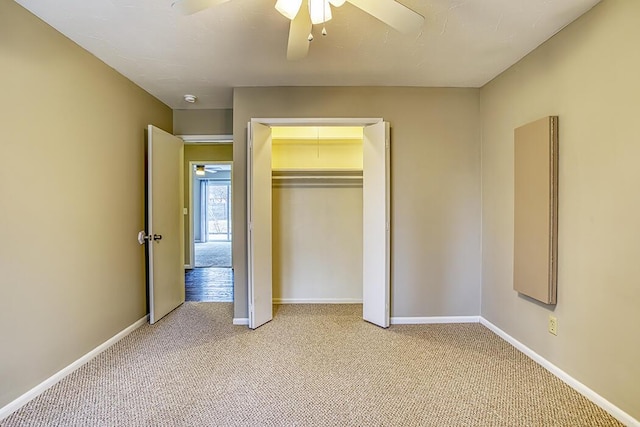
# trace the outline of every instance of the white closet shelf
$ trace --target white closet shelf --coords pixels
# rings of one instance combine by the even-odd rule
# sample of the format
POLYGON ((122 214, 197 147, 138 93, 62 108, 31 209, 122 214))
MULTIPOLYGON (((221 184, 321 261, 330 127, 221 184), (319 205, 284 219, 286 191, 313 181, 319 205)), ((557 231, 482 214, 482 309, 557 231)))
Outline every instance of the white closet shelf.
POLYGON ((363 145, 363 138, 324 138, 319 140, 315 138, 311 139, 289 138, 280 138, 278 139, 272 139, 272 144, 275 146, 291 146, 302 145, 327 146, 325 147, 344 145, 363 145))

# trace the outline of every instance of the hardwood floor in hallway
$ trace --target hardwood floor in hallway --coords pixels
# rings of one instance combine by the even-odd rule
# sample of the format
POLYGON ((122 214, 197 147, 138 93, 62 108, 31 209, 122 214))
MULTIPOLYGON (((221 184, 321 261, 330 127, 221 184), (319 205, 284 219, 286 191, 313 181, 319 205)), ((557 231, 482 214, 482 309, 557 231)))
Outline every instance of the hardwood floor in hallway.
POLYGON ((185 287, 186 293, 185 297, 186 301, 213 302, 233 302, 233 272, 232 268, 225 268, 209 267, 207 268, 196 268, 185 271, 185 287))

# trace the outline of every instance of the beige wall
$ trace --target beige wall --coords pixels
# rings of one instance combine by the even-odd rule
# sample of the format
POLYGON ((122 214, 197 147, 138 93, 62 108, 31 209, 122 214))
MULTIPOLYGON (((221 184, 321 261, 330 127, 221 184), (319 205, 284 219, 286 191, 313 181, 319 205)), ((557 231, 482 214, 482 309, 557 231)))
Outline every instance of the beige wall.
POLYGON ((362 186, 333 186, 327 181, 325 185, 309 186, 299 185, 273 186, 273 300, 283 302, 321 301, 332 302, 362 302, 363 250, 363 209, 362 186))
MULTIPOLYGON (((190 173, 189 166, 189 162, 194 161, 233 161, 233 144, 216 144, 192 145, 186 144, 184 147, 184 181, 185 185, 184 194, 184 207, 189 209, 189 179, 190 173)), ((190 223, 188 214, 184 219, 185 223, 184 227, 185 233, 185 265, 193 264, 190 241, 190 223)))
POLYGON ((146 312, 144 249, 136 240, 137 231, 144 229, 144 129, 149 122, 171 132, 173 115, 170 109, 29 13, 12 1, 0 1, 0 113, 2 132, 0 147, 0 366, 0 408, 144 316, 146 312))
POLYGON ((478 89, 384 88, 317 88, 284 88, 237 88, 234 92, 234 217, 235 317, 247 317, 247 302, 246 245, 237 243, 246 241, 246 142, 247 122, 252 118, 279 117, 382 117, 391 123, 392 145, 392 271, 391 316, 478 315, 480 306, 480 194, 478 89))
POLYGON ((177 135, 231 135, 233 132, 233 109, 204 109, 200 110, 173 110, 173 119, 174 133, 177 135))
POLYGON ((280 140, 273 138, 272 143, 272 169, 358 169, 363 170, 363 139, 320 141, 310 140, 280 140))
POLYGON ((636 0, 606 0, 481 90, 483 229, 482 315, 502 329, 634 417, 640 419, 640 215, 640 182, 638 125, 640 92, 640 24, 640 3, 636 0), (555 307, 545 306, 519 296, 512 288, 513 238, 513 130, 518 126, 548 115, 559 115, 559 237, 558 302, 555 307), (547 333, 547 318, 552 313, 558 318, 558 337, 547 333))

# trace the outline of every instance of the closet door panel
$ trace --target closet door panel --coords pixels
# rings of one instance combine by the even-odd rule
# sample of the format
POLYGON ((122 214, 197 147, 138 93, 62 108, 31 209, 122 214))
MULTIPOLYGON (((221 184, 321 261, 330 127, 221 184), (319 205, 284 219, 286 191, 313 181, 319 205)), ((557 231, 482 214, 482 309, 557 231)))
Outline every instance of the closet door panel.
POLYGON ((363 161, 363 314, 363 319, 385 328, 389 326, 390 263, 389 249, 390 241, 390 151, 388 123, 381 122, 364 128, 363 161))
POLYGON ((272 204, 271 181, 271 127, 251 121, 249 127, 247 169, 248 173, 247 181, 248 255, 248 284, 249 328, 254 329, 272 320, 272 204))

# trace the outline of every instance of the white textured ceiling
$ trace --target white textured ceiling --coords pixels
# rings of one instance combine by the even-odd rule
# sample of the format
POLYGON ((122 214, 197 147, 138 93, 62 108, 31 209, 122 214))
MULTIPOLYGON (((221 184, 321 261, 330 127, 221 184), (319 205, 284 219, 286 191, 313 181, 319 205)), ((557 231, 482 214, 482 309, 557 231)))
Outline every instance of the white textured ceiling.
POLYGON ((16 0, 20 4, 146 90, 173 108, 232 108, 232 88, 244 86, 405 86, 480 87, 595 5, 600 0, 399 0, 426 18, 422 32, 409 35, 400 34, 348 3, 333 11, 333 19, 327 24, 328 36, 319 37, 320 27, 313 29, 316 35, 306 59, 293 62, 286 60, 289 21, 274 9, 275 0, 233 0, 190 16, 181 15, 171 8, 171 0, 16 0), (197 104, 187 104, 182 98, 187 93, 198 95, 197 104))

